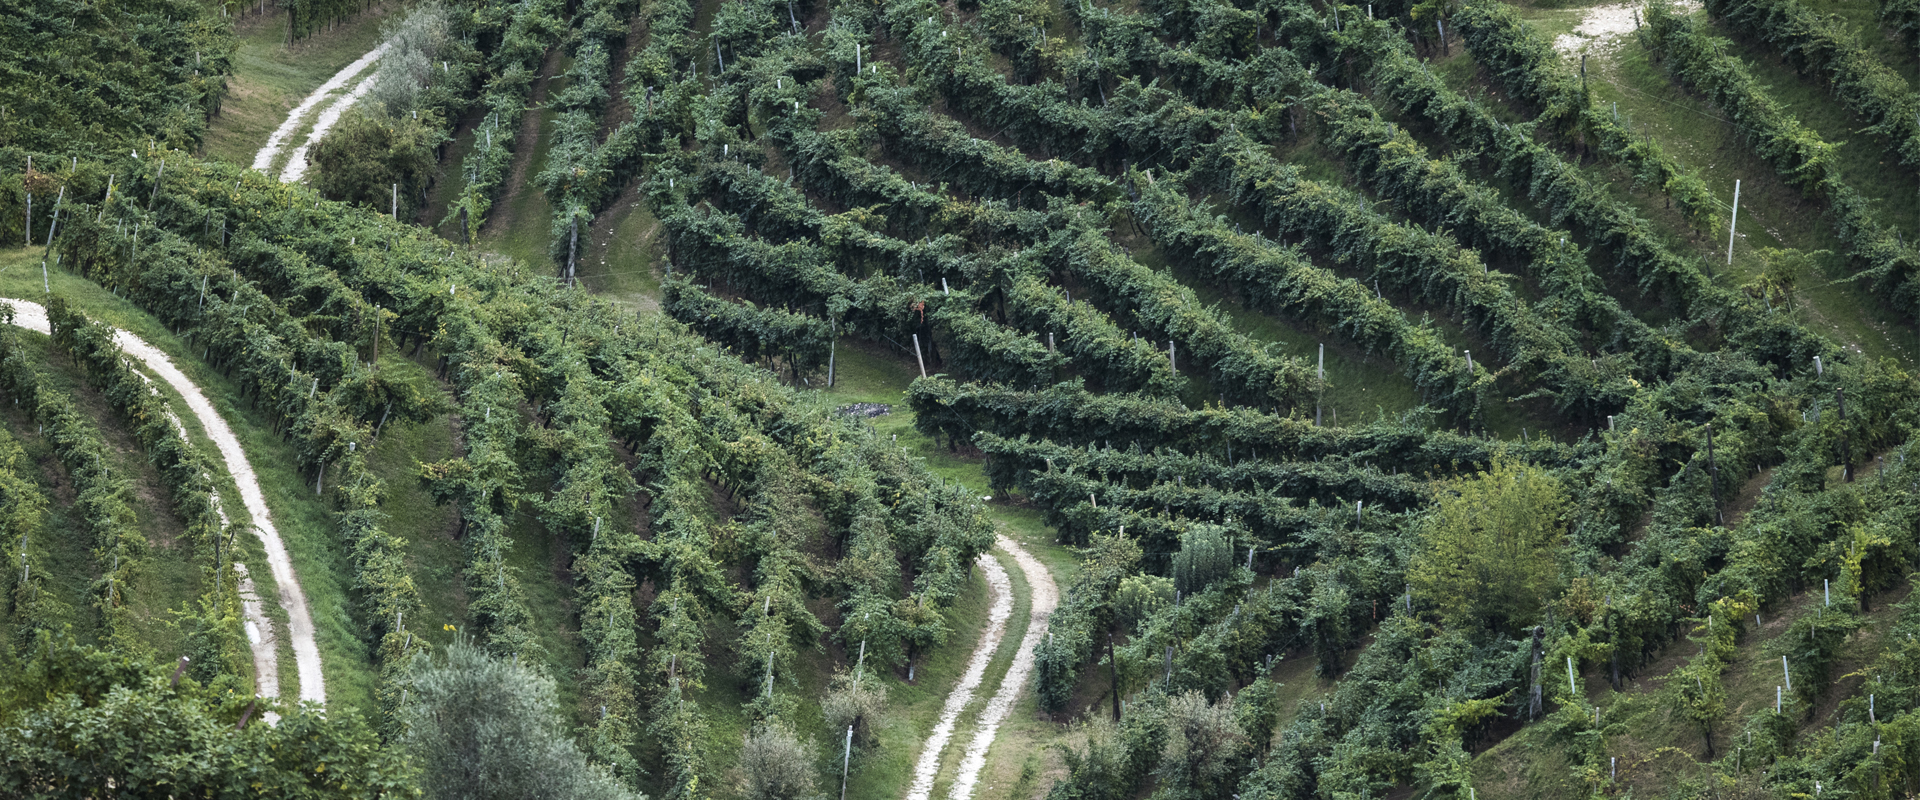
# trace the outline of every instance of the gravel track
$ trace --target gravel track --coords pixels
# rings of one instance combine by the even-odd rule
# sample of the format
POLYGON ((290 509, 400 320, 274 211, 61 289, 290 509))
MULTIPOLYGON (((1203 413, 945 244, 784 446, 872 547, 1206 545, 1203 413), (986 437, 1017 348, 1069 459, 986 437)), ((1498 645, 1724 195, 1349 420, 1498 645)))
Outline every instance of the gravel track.
POLYGON ((937 724, 926 741, 914 772, 914 777, 907 796, 908 800, 929 800, 939 769, 940 756, 954 733, 960 716, 971 700, 996 652, 1003 637, 1012 612, 1012 596, 1009 576, 992 556, 982 553, 976 562, 983 570, 989 588, 990 606, 988 627, 982 634, 959 683, 947 697, 937 724))
POLYGON ((1046 635, 1049 617, 1058 604, 1058 590, 1045 566, 1011 539, 1003 535, 995 537, 997 546, 1011 554, 1028 582, 1031 594, 1030 620, 1013 662, 995 693, 981 713, 974 736, 959 766, 959 773, 949 793, 954 800, 968 800, 972 795, 999 727, 1009 715, 1018 696, 1026 689, 1034 664, 1037 645, 1046 635))
POLYGON ((387 47, 384 43, 347 66, 326 81, 290 112, 287 118, 269 137, 268 141, 256 154, 252 168, 264 172, 270 172, 279 152, 298 129, 305 118, 329 96, 343 87, 385 53, 387 47))
POLYGON ((280 178, 283 183, 297 182, 303 177, 308 165, 307 155, 311 147, 317 144, 339 120, 342 115, 362 98, 372 87, 375 77, 370 76, 356 85, 351 91, 340 97, 324 111, 316 121, 307 138, 290 156, 280 178))
MULTIPOLYGON (((252 527, 264 547, 270 570, 278 584, 279 600, 288 617, 288 631, 296 661, 300 689, 299 700, 325 704, 324 678, 307 601, 294 573, 285 547, 278 535, 255 474, 234 433, 199 388, 179 370, 165 353, 123 330, 114 329, 115 343, 179 393, 217 448, 241 495, 242 503, 251 518, 252 527)), ((253 636, 249 631, 257 670, 261 673, 256 682, 261 696, 278 696, 277 662, 272 635, 253 636)), ((51 331, 45 307, 27 300, 0 299, 14 310, 14 324, 46 335, 51 331)), ((247 613, 248 621, 271 626, 262 615, 247 613)))

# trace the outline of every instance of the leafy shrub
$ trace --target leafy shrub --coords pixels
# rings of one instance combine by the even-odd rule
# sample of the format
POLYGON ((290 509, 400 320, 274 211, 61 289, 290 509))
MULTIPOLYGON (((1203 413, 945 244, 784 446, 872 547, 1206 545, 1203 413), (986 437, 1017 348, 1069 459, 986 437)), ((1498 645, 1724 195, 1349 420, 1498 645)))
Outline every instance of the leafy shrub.
POLYGON ((1558 479, 1543 469, 1509 462, 1497 462, 1491 471, 1481 476, 1450 481, 1439 490, 1435 510, 1423 537, 1423 551, 1408 575, 1417 596, 1436 605, 1447 622, 1457 625, 1483 625, 1496 631, 1514 631, 1533 622, 1558 581, 1557 553, 1564 539, 1566 494, 1558 479))
POLYGON ((1219 797, 1231 792, 1235 786, 1248 742, 1235 717, 1235 710, 1229 700, 1210 704, 1200 692, 1190 691, 1170 699, 1166 712, 1168 740, 1156 773, 1162 792, 1173 798, 1198 798, 1219 797))
POLYGON ((1145 574, 1131 575, 1122 580, 1116 592, 1113 605, 1115 621, 1123 629, 1132 629, 1150 617, 1153 613, 1171 602, 1174 597, 1174 581, 1168 578, 1145 574))
POLYGON ((445 661, 422 663, 408 681, 410 700, 401 712, 405 728, 399 743, 421 769, 421 784, 429 798, 636 798, 585 757, 560 727, 554 682, 518 662, 492 657, 470 643, 457 642, 447 648, 445 661))
POLYGON ((328 199, 358 203, 382 212, 392 212, 395 199, 394 186, 398 185, 399 212, 405 219, 424 203, 424 191, 431 183, 438 168, 436 150, 448 136, 432 113, 425 118, 386 118, 360 107, 348 112, 312 150, 309 159, 313 166, 313 187, 328 199))
POLYGON ((854 728, 855 742, 863 747, 870 747, 877 743, 877 730, 886 710, 886 687, 881 681, 870 677, 857 683, 852 672, 841 672, 834 677, 831 689, 822 700, 822 712, 831 739, 837 743, 848 727, 854 728))
POLYGON ((814 786, 812 766, 813 754, 785 727, 774 725, 762 725, 746 736, 740 759, 744 795, 749 800, 799 800, 810 797, 814 786))
POLYGON ((1215 581, 1229 574, 1233 567, 1233 551, 1225 528, 1217 525, 1194 525, 1181 536, 1181 548, 1174 558, 1173 567, 1175 589, 1188 596, 1203 590, 1215 581))

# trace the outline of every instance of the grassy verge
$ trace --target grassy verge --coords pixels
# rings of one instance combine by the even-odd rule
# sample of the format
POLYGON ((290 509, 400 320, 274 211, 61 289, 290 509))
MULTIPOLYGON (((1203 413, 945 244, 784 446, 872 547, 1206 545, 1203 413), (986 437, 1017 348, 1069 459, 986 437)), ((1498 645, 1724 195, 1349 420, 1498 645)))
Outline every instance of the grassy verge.
MULTIPOLYGON (((1684 167, 1696 171, 1730 209, 1735 179, 1741 182, 1740 222, 1731 265, 1726 264, 1726 230, 1695 235, 1673 227, 1671 214, 1649 208, 1649 217, 1668 226, 1683 248, 1705 259, 1722 285, 1738 287, 1757 281, 1767 265, 1761 251, 1771 248, 1823 254, 1811 259, 1812 267, 1797 276, 1796 306, 1791 311, 1812 327, 1869 356, 1897 358, 1909 364, 1920 350, 1920 338, 1865 286, 1849 282, 1853 269, 1836 255, 1842 247, 1820 209, 1778 178, 1771 167, 1756 156, 1741 130, 1726 120, 1716 108, 1678 86, 1631 36, 1586 46, 1593 101, 1617 112, 1632 131, 1653 137, 1684 167)), ((1920 193, 1898 186, 1899 172, 1876 164, 1883 157, 1825 92, 1796 77, 1773 57, 1743 43, 1734 49, 1772 89, 1773 95, 1829 142, 1853 141, 1839 150, 1847 178, 1874 200, 1884 220, 1895 223, 1920 217, 1920 193)), ((1523 9, 1524 14, 1547 35, 1570 34, 1587 14, 1587 5, 1523 9)), ((1470 68, 1452 67, 1444 72, 1458 78, 1475 74, 1470 68)), ((1499 94, 1477 85, 1477 93, 1504 104, 1499 94)))
MULTIPOLYGON (((379 42, 382 23, 388 15, 406 5, 405 0, 385 0, 331 29, 291 44, 287 42, 287 13, 277 9, 263 15, 244 16, 235 21, 238 48, 220 116, 213 118, 202 155, 239 164, 251 164, 256 152, 296 105, 334 74, 373 48, 379 42)), ((301 142, 289 141, 289 151, 301 142)))
MULTIPOLYGON (((1748 624, 1742 632, 1738 654, 1722 674, 1726 714, 1714 727, 1715 754, 1709 759, 1700 726, 1685 716, 1669 679, 1673 671, 1695 657, 1697 645, 1677 640, 1625 681, 1624 691, 1613 692, 1599 671, 1582 676, 1589 702, 1598 706, 1604 719, 1611 721, 1605 749, 1617 762, 1619 777, 1612 791, 1637 796, 1661 794, 1688 781, 1708 781, 1707 761, 1739 758, 1742 731, 1751 715, 1772 712, 1776 687, 1782 683, 1780 661, 1770 654, 1775 640, 1803 615, 1819 613, 1822 600, 1818 590, 1796 595, 1763 615, 1764 624, 1757 630, 1748 624)), ((1476 788, 1491 798, 1572 798, 1588 796, 1585 781, 1570 765, 1565 741, 1555 741, 1547 726, 1529 726, 1489 748, 1475 760, 1476 788)), ((1907 588, 1877 598, 1863 628, 1844 647, 1831 673, 1838 677, 1811 710, 1801 704, 1796 722, 1802 732, 1827 728, 1837 722, 1840 701, 1853 696, 1867 677, 1857 672, 1883 649, 1907 588)), ((1748 780, 1759 774, 1759 764, 1747 760, 1748 780)))
MULTIPOLYGON (((176 365, 205 393, 234 431, 248 457, 308 599, 315 626, 330 706, 342 706, 357 714, 374 711, 371 694, 376 678, 350 612, 350 564, 336 537, 330 509, 315 496, 312 482, 287 466, 297 462, 292 446, 275 435, 268 415, 240 402, 239 385, 198 358, 191 347, 158 321, 100 286, 57 269, 48 276, 53 288, 94 318, 130 332, 170 355, 176 365)), ((38 250, 14 249, 0 252, 0 296, 43 300, 38 250)), ((263 599, 279 596, 258 540, 243 536, 236 544, 239 559, 247 563, 263 599)), ((290 646, 281 636, 282 692, 292 696, 298 683, 290 646)), ((220 489, 232 515, 237 509, 237 491, 228 480, 220 489)), ((283 626, 285 613, 270 602, 268 612, 283 626)))

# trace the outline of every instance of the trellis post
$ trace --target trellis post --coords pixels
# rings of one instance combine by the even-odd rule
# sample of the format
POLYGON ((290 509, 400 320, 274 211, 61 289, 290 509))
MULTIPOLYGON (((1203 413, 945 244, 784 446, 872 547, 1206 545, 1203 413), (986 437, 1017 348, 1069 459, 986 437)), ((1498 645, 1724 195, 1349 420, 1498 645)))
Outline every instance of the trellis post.
POLYGON ((1732 258, 1737 226, 1737 219, 1740 195, 1740 180, 1736 179, 1735 190, 1730 218, 1728 250, 1727 251, 1726 262, 1730 267, 1732 258))

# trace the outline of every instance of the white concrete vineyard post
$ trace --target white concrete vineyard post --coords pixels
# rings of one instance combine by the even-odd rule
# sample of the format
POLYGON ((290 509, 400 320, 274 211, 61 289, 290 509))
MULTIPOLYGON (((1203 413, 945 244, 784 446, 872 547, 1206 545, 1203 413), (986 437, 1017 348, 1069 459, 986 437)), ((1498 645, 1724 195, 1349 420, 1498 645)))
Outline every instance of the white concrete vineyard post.
POLYGON ((111 199, 117 175, 110 175, 107 189, 102 201, 100 210, 96 217, 96 223, 103 220, 107 204, 111 199))
POLYGON ((50 254, 57 228, 60 210, 63 204, 65 187, 62 187, 57 197, 50 224, 49 234, 46 241, 46 248, 43 252, 43 262, 50 254))
POLYGON ((843 782, 841 794, 841 800, 845 800, 849 773, 851 740, 853 733, 853 726, 849 725, 847 731, 843 755, 843 782))
POLYGON ((567 270, 567 280, 569 285, 574 285, 577 261, 578 227, 578 213, 571 215, 572 219, 570 223, 570 237, 567 270))
POLYGON ((1318 347, 1318 358, 1316 370, 1316 380, 1319 385, 1317 394, 1315 424, 1316 428, 1321 425, 1322 417, 1322 404, 1319 399, 1324 397, 1324 343, 1320 343, 1318 347))
POLYGON ((159 164, 159 170, 154 175, 154 191, 146 197, 146 208, 149 211, 154 211, 154 201, 159 200, 159 179, 167 175, 167 161, 162 161, 159 164))
POLYGON ((1736 183, 1729 229, 1729 241, 1726 262, 1730 266, 1731 264, 1737 227, 1737 220, 1740 192, 1740 180, 1736 178, 1736 183))
POLYGON ((913 336, 914 349, 921 376, 927 378, 927 374, 921 349, 918 335, 916 332, 913 336))

